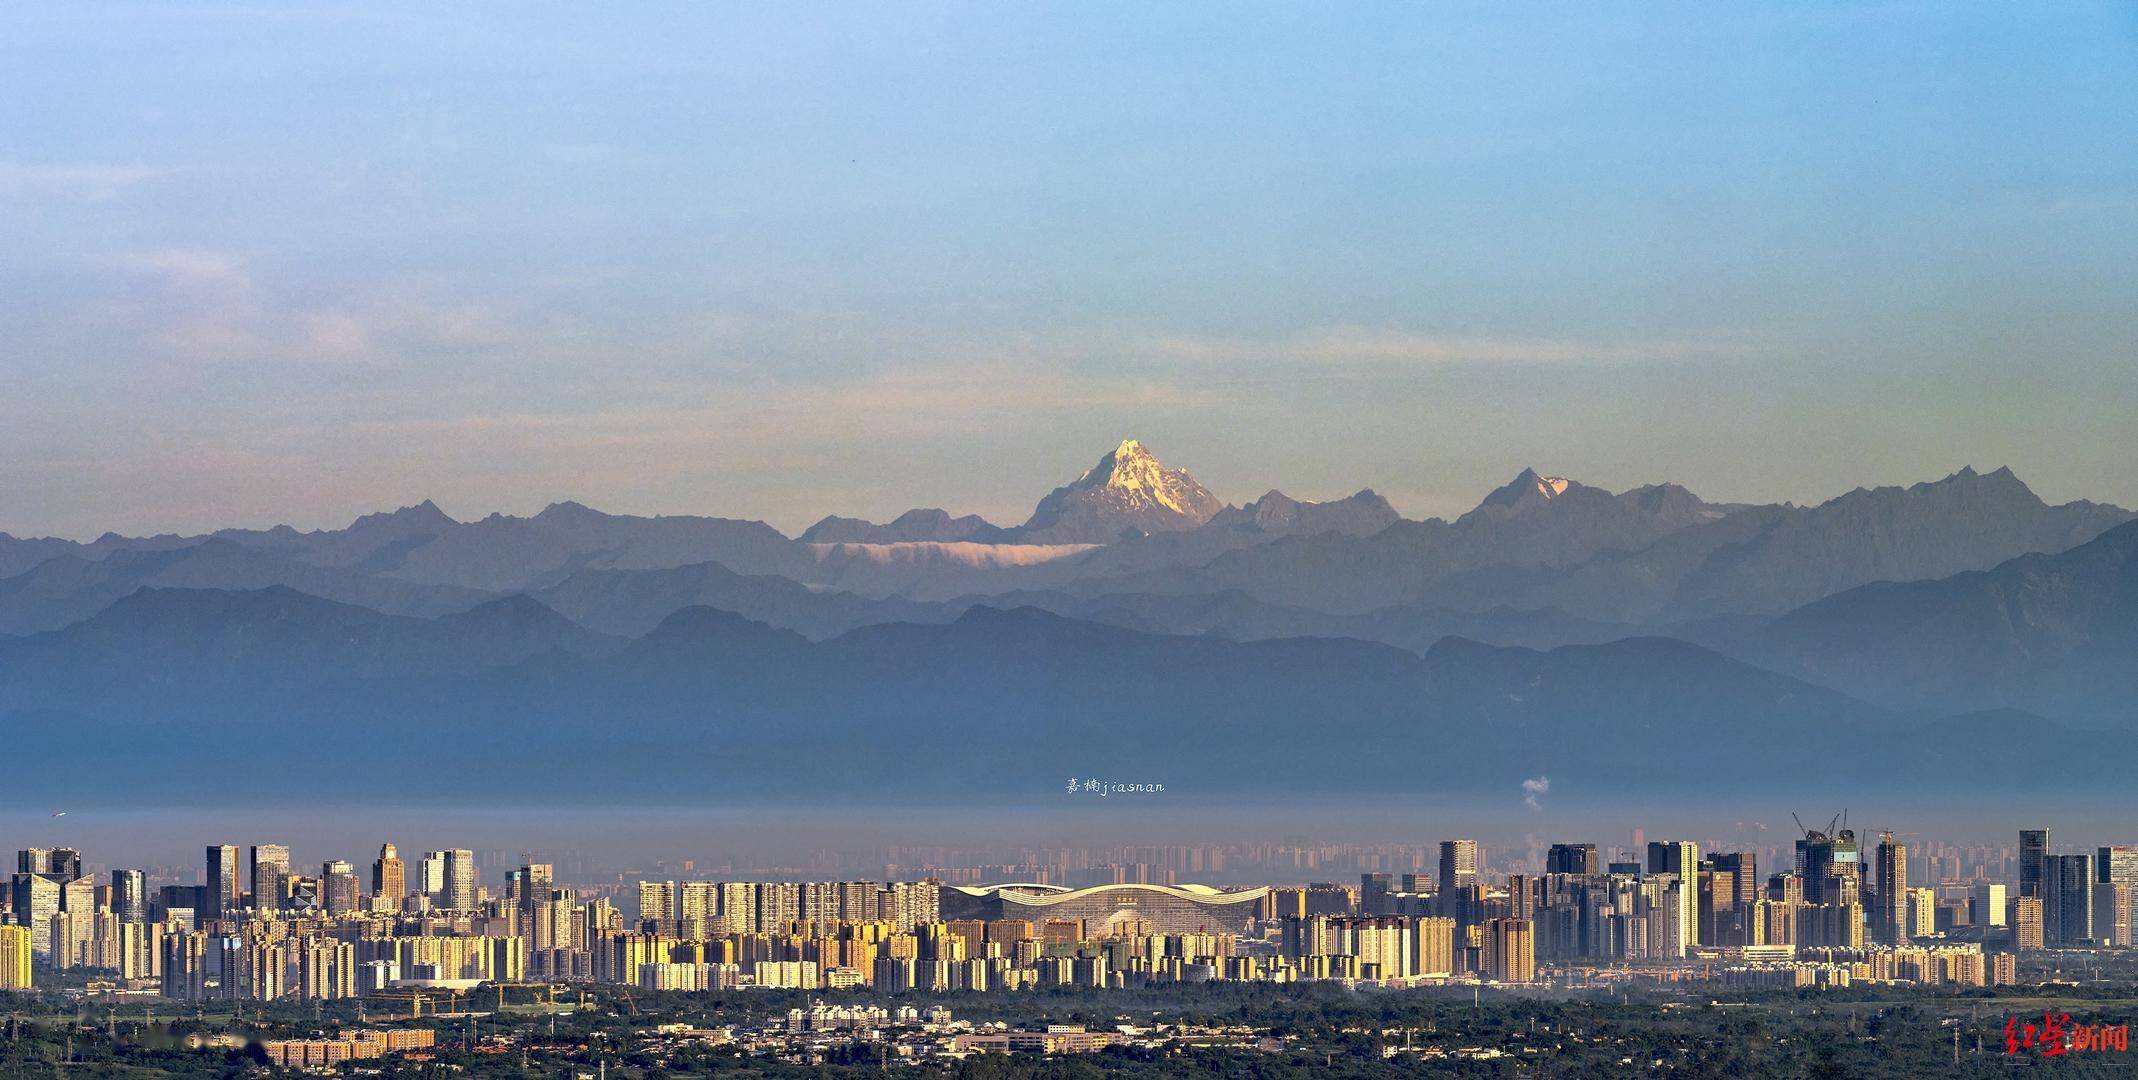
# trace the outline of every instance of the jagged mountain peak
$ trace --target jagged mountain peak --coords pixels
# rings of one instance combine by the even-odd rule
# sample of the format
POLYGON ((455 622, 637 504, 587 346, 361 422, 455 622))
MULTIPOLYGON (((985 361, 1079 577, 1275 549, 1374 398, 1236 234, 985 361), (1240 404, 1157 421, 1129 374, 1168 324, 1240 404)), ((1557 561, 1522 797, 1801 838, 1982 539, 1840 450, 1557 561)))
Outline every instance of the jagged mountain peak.
POLYGON ((1915 485, 1918 490, 1932 490, 1956 488, 1983 489, 2033 497, 2035 493, 2007 466, 2001 466, 1986 473, 1978 471, 1968 464, 1941 480, 1915 485))
POLYGON ((1937 500, 1950 499, 1989 500, 2009 503, 2015 508, 2035 509, 2048 505, 2006 465, 1987 472, 1979 472, 1969 464, 1938 480, 1919 482, 1904 486, 1859 487, 1827 501, 1820 506, 1847 505, 1851 503, 1906 500, 1912 497, 1929 497, 1937 500))
POLYGON ((1144 499, 1177 513, 1192 515, 1199 509, 1197 495, 1208 498, 1208 493, 1183 470, 1168 470, 1137 439, 1129 438, 1122 441, 1070 487, 1103 487, 1129 493, 1132 498, 1144 499))
POLYGON ((976 515, 953 516, 941 508, 917 508, 903 512, 887 524, 878 524, 862 519, 830 515, 817 522, 801 534, 799 540, 804 543, 888 543, 911 542, 1001 542, 1006 531, 976 515))
POLYGON ((1294 499, 1277 489, 1273 489, 1242 507, 1229 507, 1211 519, 1210 526, 1266 532, 1340 532, 1358 536, 1372 535, 1400 520, 1400 516, 1384 498, 1370 489, 1363 489, 1341 499, 1319 502, 1294 499))
POLYGON ((536 520, 580 519, 580 520, 604 518, 609 516, 574 500, 567 500, 549 504, 535 516, 536 520))
POLYGON ((1567 478, 1540 474, 1533 468, 1525 467, 1514 479, 1487 495, 1478 505, 1480 510, 1490 507, 1519 508, 1548 502, 1563 495, 1568 491, 1583 486, 1567 478))
POLYGON ((350 530, 369 529, 390 526, 398 530, 444 529, 459 524, 429 498, 416 504, 360 516, 350 526, 350 530))
POLYGON ((1166 468, 1139 440, 1126 438, 1074 481, 1048 494, 1019 532, 1028 541, 1107 543, 1127 532, 1149 533, 1190 529, 1204 524, 1223 509, 1223 504, 1183 469, 1166 468))

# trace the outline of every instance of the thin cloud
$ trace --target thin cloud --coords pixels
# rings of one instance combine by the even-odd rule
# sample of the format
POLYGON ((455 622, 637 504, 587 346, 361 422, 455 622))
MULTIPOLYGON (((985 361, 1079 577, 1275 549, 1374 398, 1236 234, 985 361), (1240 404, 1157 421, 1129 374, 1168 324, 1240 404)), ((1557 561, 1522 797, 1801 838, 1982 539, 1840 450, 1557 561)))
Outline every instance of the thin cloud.
POLYGON ((1426 335, 1397 328, 1340 326, 1275 340, 1175 337, 1154 339, 1146 344, 1147 351, 1174 361, 1231 364, 1282 364, 1398 366, 1472 364, 1517 365, 1619 365, 1681 362, 1742 357, 1753 350, 1739 341, 1595 341, 1426 335))
POLYGON ((0 161, 0 195, 15 197, 46 197, 93 203, 114 199, 136 185, 176 173, 175 169, 140 166, 67 164, 36 164, 0 161))
POLYGON ((206 249, 160 248, 122 253, 109 259, 109 266, 121 271, 158 277, 173 285, 190 288, 209 287, 237 290, 249 290, 252 283, 246 268, 246 259, 237 253, 206 249))
POLYGON ((263 281, 251 258, 241 253, 203 249, 167 248, 127 252, 102 261, 101 266, 124 277, 149 282, 150 288, 106 301, 95 323, 132 339, 130 353, 185 365, 289 363, 400 365, 433 361, 441 353, 494 346, 529 350, 540 342, 543 326, 510 327, 500 314, 478 304, 437 302, 421 290, 404 287, 373 288, 322 307, 291 305, 276 298, 272 276, 263 281))
POLYGON ((629 449, 698 454, 719 450, 785 448, 814 436, 840 443, 858 435, 874 439, 956 434, 981 423, 1030 418, 1070 408, 1107 411, 1132 407, 1213 408, 1221 400, 1195 387, 1162 380, 1074 375, 1024 367, 957 367, 916 371, 898 371, 827 382, 752 381, 647 387, 648 397, 676 402, 664 405, 641 402, 584 410, 471 411, 455 415, 352 423, 352 432, 389 439, 508 440, 535 450, 629 449), (840 418, 839 426, 826 427, 826 418, 840 418))

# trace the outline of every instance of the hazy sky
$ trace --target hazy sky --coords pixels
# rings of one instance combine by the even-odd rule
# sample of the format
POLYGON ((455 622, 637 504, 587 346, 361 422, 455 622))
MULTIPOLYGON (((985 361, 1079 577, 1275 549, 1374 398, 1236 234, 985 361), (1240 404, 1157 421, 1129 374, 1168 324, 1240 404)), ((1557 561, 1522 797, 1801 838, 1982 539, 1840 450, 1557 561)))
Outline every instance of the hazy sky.
POLYGON ((74 536, 285 521, 310 528, 430 496, 463 518, 571 497, 605 509, 761 516, 792 530, 829 511, 883 517, 917 504, 1020 520, 1038 497, 1132 434, 1233 502, 1276 486, 1306 498, 1374 486, 1412 517, 1460 511, 1526 464, 1612 487, 1673 478, 1714 499, 1810 499, 2008 463, 2047 497, 2138 502, 2138 7, 2127 4, 1720 5, 840 4, 187 6, 15 4, 0 47, 0 531, 74 536))

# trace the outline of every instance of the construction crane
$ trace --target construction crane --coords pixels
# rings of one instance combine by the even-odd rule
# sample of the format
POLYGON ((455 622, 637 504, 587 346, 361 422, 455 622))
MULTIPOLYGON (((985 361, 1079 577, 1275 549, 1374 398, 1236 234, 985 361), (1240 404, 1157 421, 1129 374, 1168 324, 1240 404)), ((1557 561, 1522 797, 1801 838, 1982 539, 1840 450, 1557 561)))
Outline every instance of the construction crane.
POLYGON ((1845 827, 1847 823, 1847 811, 1845 808, 1831 819, 1825 830, 1815 830, 1807 828, 1797 813, 1791 812, 1792 820, 1807 840, 1823 840, 1846 836, 1853 837, 1852 832, 1845 827))
POLYGON ((497 981, 490 984, 496 990, 498 1011, 502 1012, 505 1004, 505 990, 510 989, 528 989, 535 992, 535 996, 540 999, 537 1003, 545 1005, 553 1011, 556 1004, 556 998, 562 988, 559 984, 551 982, 497 981))
POLYGON ((459 1002, 461 991, 453 989, 427 989, 410 987, 383 990, 369 996, 375 999, 384 999, 390 1001, 406 1001, 410 1007, 410 1019, 422 1016, 426 1004, 431 1006, 433 1012, 451 1013, 460 1011, 459 1002), (446 999, 442 1010, 437 1008, 440 995, 446 999))

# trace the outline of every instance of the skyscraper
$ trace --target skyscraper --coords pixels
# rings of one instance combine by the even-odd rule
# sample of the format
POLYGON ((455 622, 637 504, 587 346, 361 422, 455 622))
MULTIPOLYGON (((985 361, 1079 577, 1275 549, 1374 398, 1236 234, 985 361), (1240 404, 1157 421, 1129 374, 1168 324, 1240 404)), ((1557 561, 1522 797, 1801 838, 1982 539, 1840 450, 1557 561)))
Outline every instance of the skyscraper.
POLYGON ((1674 875, 1679 883, 1674 898, 1676 906, 1675 918, 1664 925, 1672 928, 1674 940, 1659 943, 1666 955, 1683 956, 1688 946, 1694 944, 1700 923, 1698 881, 1699 851, 1696 843, 1680 841, 1653 841, 1648 844, 1648 871, 1651 875, 1662 874, 1674 875))
POLYGON ((1392 876, 1385 872, 1368 872, 1361 875, 1360 894, 1360 911, 1366 914, 1382 914, 1387 910, 1390 894, 1392 890, 1392 876))
POLYGON ((2126 846, 2104 846, 2097 849, 2095 866, 2097 883, 2130 885, 2138 888, 2138 847, 2126 846))
POLYGON ((1837 904, 1860 903, 1863 880, 1863 865, 1853 829, 1842 829, 1831 835, 1819 830, 1812 830, 1796 843, 1798 870, 1802 877, 1805 902, 1815 904, 1837 904))
POLYGON ((1714 869, 1730 872, 1733 876, 1735 887, 1734 903, 1748 905, 1759 899, 1761 883, 1758 874, 1756 852, 1713 853, 1709 860, 1714 869))
POLYGON ((322 901, 325 912, 332 917, 352 914, 358 909, 359 895, 358 879, 352 864, 344 860, 336 859, 323 864, 321 873, 322 901))
POLYGON ((283 882, 290 872, 290 858, 288 846, 280 844, 257 844, 250 847, 252 907, 260 911, 274 911, 282 907, 283 882))
POLYGON ((77 850, 66 848, 54 848, 50 849, 31 849, 35 851, 41 851, 44 865, 31 871, 45 874, 64 881, 76 880, 83 876, 81 855, 77 850))
POLYGON ((1891 831, 1882 832, 1876 852, 1876 904, 1874 918, 1874 931, 1879 941, 1886 944, 1898 945, 1908 940, 1910 928, 1906 845, 1895 840, 1891 831))
POLYGON ((1439 888, 1443 894, 1452 894, 1456 889, 1478 884, 1478 857, 1476 841, 1465 839, 1441 841, 1439 849, 1439 888))
POLYGON ((112 909, 115 917, 122 923, 146 923, 148 915, 145 871, 135 869, 118 869, 111 872, 112 909))
POLYGON ((1416 919, 1413 933, 1414 959, 1411 969, 1418 974, 1447 976, 1455 971, 1456 924, 1452 918, 1427 916, 1416 919))
POLYGON ((379 856, 373 865, 372 882, 373 895, 388 902, 390 906, 398 906, 404 898, 407 892, 405 869, 394 845, 390 842, 382 845, 379 856))
POLYGON ((2040 881, 2044 940, 2047 945, 2078 945, 2093 939, 2093 857, 2089 855, 2045 855, 2043 861, 2040 881))
POLYGON ((1493 980, 1505 983, 1526 983, 1534 980, 1534 922, 1518 918, 1495 918, 1486 925, 1486 951, 1488 973, 1493 980))
POLYGON ((447 884, 447 853, 442 850, 424 853, 417 867, 417 878, 412 890, 427 898, 433 906, 445 907, 447 884))
POLYGON ((2040 949, 2045 943, 2044 908, 2043 899, 2038 896, 2018 896, 2009 899, 2010 910, 2007 921, 2010 923, 2014 949, 2040 949))
POLYGON ((467 911, 476 909, 478 901, 478 873, 472 849, 451 849, 445 852, 445 907, 454 910, 467 911))
POLYGON ((515 875, 517 894, 516 901, 518 924, 522 933, 530 936, 536 905, 548 899, 555 882, 554 864, 529 862, 522 865, 515 875))
POLYGON ((2044 871, 2044 861, 2048 855, 2050 843, 2050 830, 2044 828, 2020 830, 2019 896, 2041 896, 2044 871))
MULTIPOLYGON (((718 907, 718 887, 716 883, 703 881, 685 881, 679 885, 678 936, 686 940, 703 941, 713 935, 718 907)), ((857 915, 856 921, 867 921, 857 915)))
POLYGON ((1970 888, 1968 906, 1969 923, 1979 926, 2007 926, 2008 905, 2006 884, 2001 883, 1977 883, 1970 888))
POLYGON ((2116 882, 2101 882, 2097 880, 2093 888, 2094 898, 2093 933, 2095 942, 2106 946, 2126 948, 2134 944, 2133 907, 2134 899, 2138 899, 2138 887, 2116 882))
POLYGON ((9 925, 0 925, 0 991, 31 990, 33 971, 32 936, 28 928, 9 925))
POLYGON ((27 929, 31 936, 32 950, 39 958, 49 958, 52 946, 51 927, 53 917, 62 910, 62 884, 58 878, 50 874, 17 872, 11 880, 11 907, 14 922, 27 929))
POLYGON ((672 928, 675 917, 674 902, 676 895, 676 884, 671 881, 641 881, 638 886, 638 917, 641 925, 652 924, 649 928, 657 932, 665 932, 672 928))
POLYGON ((1597 846, 1592 843, 1552 844, 1548 851, 1545 866, 1546 873, 1560 873, 1592 876, 1601 872, 1597 846))
POLYGON ((74 849, 62 848, 26 848, 18 851, 17 872, 44 875, 63 882, 82 878, 80 853, 74 849))
POLYGON ((205 894, 208 910, 199 914, 204 918, 215 919, 225 917, 236 911, 239 892, 239 848, 235 845, 215 845, 206 847, 205 872, 205 894))

